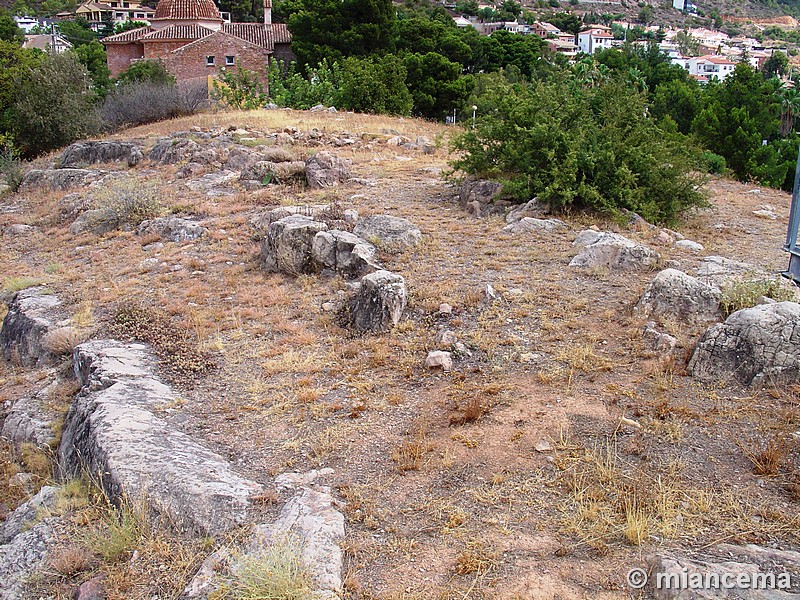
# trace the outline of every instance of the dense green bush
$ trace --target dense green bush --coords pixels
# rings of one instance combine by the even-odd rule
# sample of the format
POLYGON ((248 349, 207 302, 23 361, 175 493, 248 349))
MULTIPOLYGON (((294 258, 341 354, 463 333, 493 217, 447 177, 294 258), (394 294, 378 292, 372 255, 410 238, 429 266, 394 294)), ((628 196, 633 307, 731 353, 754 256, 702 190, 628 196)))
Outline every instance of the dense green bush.
POLYGON ((339 84, 334 104, 339 107, 360 112, 406 115, 412 111, 412 97, 406 85, 406 70, 401 60, 394 56, 388 55, 378 59, 368 59, 350 58, 345 60, 342 66, 339 84))
POLYGON ((99 122, 93 102, 95 98, 88 72, 77 60, 72 53, 47 54, 38 65, 28 68, 16 81, 16 99, 13 109, 14 116, 12 129, 15 141, 22 149, 25 156, 35 156, 65 145, 98 131, 99 122))
POLYGON ((619 83, 609 82, 587 89, 561 83, 508 84, 497 79, 478 100, 480 117, 475 128, 455 139, 455 148, 463 153, 452 165, 468 174, 500 180, 507 194, 521 202, 535 196, 555 209, 582 207, 615 214, 623 209, 635 211, 649 221, 672 222, 684 209, 705 204, 705 199, 699 188, 702 179, 692 173, 698 157, 686 138, 676 133, 668 134, 647 116, 645 98, 619 83))
POLYGON ((215 99, 232 108, 237 109, 251 110, 263 107, 266 103, 268 98, 264 91, 264 87, 256 72, 238 67, 234 71, 223 67, 220 73, 220 79, 213 82, 213 95, 215 99))
POLYGON ((723 174, 726 168, 726 162, 724 157, 714 153, 706 151, 702 155, 702 161, 705 166, 706 172, 714 174, 723 174))

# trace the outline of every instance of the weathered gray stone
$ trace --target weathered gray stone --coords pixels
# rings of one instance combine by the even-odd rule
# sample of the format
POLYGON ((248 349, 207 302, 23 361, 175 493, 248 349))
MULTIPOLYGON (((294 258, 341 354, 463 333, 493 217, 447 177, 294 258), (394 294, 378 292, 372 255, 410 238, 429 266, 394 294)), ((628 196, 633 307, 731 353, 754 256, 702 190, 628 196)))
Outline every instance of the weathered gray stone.
POLYGON ((595 239, 582 248, 569 264, 573 267, 603 267, 622 270, 644 270, 654 267, 659 258, 659 254, 647 246, 632 241, 618 234, 605 232, 600 233, 596 236, 591 236, 582 231, 578 238, 595 239))
POLYGON ((506 216, 506 223, 511 224, 521 220, 526 217, 537 218, 541 218, 549 212, 547 207, 539 202, 537 198, 533 198, 533 199, 524 204, 514 207, 506 216))
POLYGON ((0 545, 0 600, 17 600, 28 597, 26 593, 26 583, 40 569, 45 566, 48 556, 48 547, 54 538, 52 524, 48 519, 35 525, 31 528, 15 536, 8 544, 0 545))
POLYGON ((182 161, 190 159, 194 153, 200 151, 200 145, 190 139, 169 137, 159 139, 154 146, 149 155, 149 159, 161 165, 175 164, 182 161))
POLYGON ((283 507, 278 518, 273 524, 256 526, 250 552, 255 553, 271 544, 275 540, 282 540, 291 535, 299 542, 301 556, 314 582, 314 598, 337 598, 342 589, 342 568, 343 554, 340 544, 344 538, 344 516, 337 510, 335 501, 328 487, 316 484, 317 476, 331 473, 331 468, 305 474, 287 473, 276 477, 276 483, 281 490, 293 492, 293 496, 283 507))
POLYGON ((698 343, 688 366, 690 373, 700 381, 716 381, 732 379, 746 385, 771 385, 792 384, 800 381, 800 304, 789 302, 779 302, 774 304, 766 304, 737 311, 728 317, 724 323, 715 324, 705 332, 698 343))
MULTIPOLYGON (((723 582, 726 575, 735 579, 738 574, 749 578, 759 573, 775 572, 768 567, 762 567, 757 564, 738 562, 712 557, 705 560, 659 554, 648 557, 647 562, 649 573, 647 588, 652 592, 654 600, 720 600, 733 597, 743 600, 800 600, 800 595, 778 589, 753 589, 757 586, 732 590, 717 586, 692 585, 693 578, 702 583, 706 578, 723 582), (728 592, 735 592, 735 596, 731 596, 728 592)), ((776 577, 776 585, 780 583, 776 577)))
POLYGON ((268 178, 270 183, 287 183, 292 180, 302 180, 306 174, 306 163, 301 161, 283 162, 279 162, 259 161, 251 165, 242 171, 240 178, 243 180, 255 180, 261 182, 268 178))
POLYGON ((701 244, 692 240, 685 239, 676 241, 674 245, 678 248, 694 252, 699 252, 704 250, 704 246, 701 244))
POLYGON ((118 212, 111 208, 100 208, 88 210, 80 214, 70 227, 70 232, 75 235, 87 232, 96 235, 103 235, 119 228, 123 223, 118 212))
POLYGON ((502 231, 509 233, 516 234, 531 232, 551 232, 560 229, 566 229, 567 225, 562 221, 558 219, 539 219, 526 216, 505 226, 502 231))
POLYGON ((369 215, 358 220, 353 231, 357 235, 369 241, 379 247, 390 251, 395 250, 402 250, 415 246, 421 242, 422 235, 419 229, 410 221, 404 218, 386 215, 369 215))
POLYGON ((483 208, 493 203, 502 190, 502 185, 497 182, 485 180, 481 180, 467 179, 460 184, 458 191, 459 198, 462 209, 474 202, 478 202, 482 209, 480 213, 484 212, 483 208))
MULTIPOLYGON (((193 191, 208 192, 218 190, 239 179, 239 174, 235 172, 226 170, 222 170, 206 174, 198 178, 187 181, 186 186, 193 191)), ((233 193, 232 189, 229 193, 233 193)))
POLYGON ((656 323, 651 321, 646 324, 643 333, 643 339, 646 345, 649 349, 657 354, 661 362, 668 362, 675 358, 675 353, 678 342, 677 338, 668 334, 657 330, 656 323))
POLYGON ((126 162, 129 167, 136 166, 143 158, 142 145, 130 142, 105 140, 107 141, 86 141, 73 143, 63 152, 60 167, 74 167, 85 164, 91 164, 117 162, 126 162))
POLYGON ((719 256, 708 256, 703 258, 702 264, 698 269, 697 278, 717 287, 723 287, 728 284, 744 278, 753 278, 766 277, 767 273, 758 267, 754 265, 729 259, 719 256))
POLYGON ((53 486, 44 486, 37 494, 14 510, 0 526, 0 545, 9 543, 18 535, 22 533, 26 530, 39 519, 43 517, 46 510, 55 506, 58 498, 58 488, 53 486))
POLYGON ((0 330, 0 349, 5 360, 13 360, 24 366, 30 366, 54 361, 56 357, 46 347, 43 336, 56 327, 56 323, 63 314, 59 309, 61 302, 55 295, 47 293, 44 287, 33 287, 15 293, 8 302, 8 310, 0 330))
POLYGON ((407 302, 405 283, 403 277, 385 270, 379 270, 362 278, 358 293, 348 307, 347 322, 357 330, 379 332, 388 330, 398 323, 407 302))
POLYGON ((377 250, 372 244, 352 233, 338 230, 319 231, 313 239, 312 248, 312 256, 314 261, 319 269, 329 269, 337 272, 348 278, 357 278, 382 268, 376 258, 377 250))
POLYGON ((440 369, 446 372, 451 371, 453 366, 451 353, 447 351, 438 351, 430 351, 427 356, 425 362, 425 366, 429 369, 440 369))
POLYGON ((3 230, 3 234, 10 237, 20 237, 29 235, 37 231, 37 228, 33 226, 25 224, 12 224, 7 227, 3 230))
POLYGON ((125 344, 112 340, 98 340, 76 347, 74 359, 75 374, 83 388, 67 414, 59 450, 60 466, 66 478, 84 472, 99 474, 103 487, 113 497, 125 496, 145 500, 155 513, 165 517, 171 525, 179 529, 214 535, 245 522, 250 497, 261 492, 261 486, 236 474, 223 458, 155 416, 153 411, 177 400, 173 391, 153 375, 154 357, 145 345, 131 343, 125 344))
POLYGON ((20 399, 15 402, 7 414, 2 427, 2 437, 8 440, 18 447, 28 442, 40 448, 48 448, 56 439, 54 427, 61 415, 53 404, 51 397, 52 393, 64 382, 60 379, 56 379, 38 393, 20 399))
POLYGON ((605 236, 616 235, 592 229, 587 229, 582 231, 578 234, 573 242, 573 247, 584 247, 594 243, 604 238, 605 236))
POLYGON ((160 236, 164 239, 174 242, 180 242, 191 241, 196 239, 207 233, 207 229, 196 222, 187 219, 176 217, 165 217, 151 220, 143 221, 137 229, 137 234, 141 236, 155 234, 160 236))
POLYGON ((660 318, 665 317, 687 323, 700 323, 719 320, 721 318, 720 305, 722 294, 720 290, 682 272, 674 269, 665 269, 658 274, 645 289, 634 310, 647 318, 660 318))
POLYGON ((331 152, 321 151, 307 159, 306 164, 306 176, 309 188, 316 189, 336 186, 350 178, 350 168, 351 162, 341 158, 331 152))
POLYGON ((32 170, 27 173, 24 178, 20 189, 24 191, 35 188, 44 187, 56 190, 65 190, 71 188, 85 186, 98 179, 104 174, 102 171, 71 168, 60 169, 32 170))
POLYGON ((319 231, 327 231, 328 227, 325 223, 318 222, 301 215, 290 215, 270 224, 262 244, 261 254, 266 270, 273 272, 281 272, 289 274, 297 274, 314 272, 315 268, 312 252, 314 238, 319 231))

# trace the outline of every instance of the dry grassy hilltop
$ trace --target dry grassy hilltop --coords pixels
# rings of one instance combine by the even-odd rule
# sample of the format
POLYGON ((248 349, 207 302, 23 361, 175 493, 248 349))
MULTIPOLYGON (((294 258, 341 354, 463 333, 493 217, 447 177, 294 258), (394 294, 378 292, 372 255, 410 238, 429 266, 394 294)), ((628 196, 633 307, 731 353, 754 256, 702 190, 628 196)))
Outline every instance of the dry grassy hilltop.
MULTIPOLYGON (((81 385, 70 375, 70 351, 82 340, 110 338, 147 341, 157 350, 157 375, 174 389, 174 398, 154 413, 157 421, 223 456, 235 472, 264 487, 251 506, 261 523, 273 521, 290 498, 274 480, 279 474, 331 468, 323 478, 344 518, 342 590, 344 598, 529 598, 546 600, 652 598, 652 589, 633 590, 625 574, 661 555, 767 564, 735 553, 751 544, 788 553, 769 555, 772 570, 800 570, 789 551, 800 551, 800 385, 742 385, 732 378, 703 383, 687 372, 687 362, 708 324, 688 324, 676 318, 656 319, 658 328, 678 340, 667 357, 642 337, 648 318, 633 310, 646 286, 665 265, 694 275, 707 256, 720 256, 776 273, 788 264, 782 250, 791 197, 783 192, 716 178, 708 184, 711 207, 688 215, 675 231, 703 246, 702 251, 673 245, 672 235, 636 222, 627 225, 582 212, 557 216, 567 227, 512 234, 502 214, 477 218, 460 207, 456 186, 447 181, 449 128, 412 119, 283 110, 213 113, 131 129, 110 138, 141 144, 143 157, 133 167, 117 161, 85 167, 104 171, 79 185, 32 185, 0 197, 0 271, 5 294, 39 285, 60 298, 67 328, 53 341, 62 362, 35 367, 0 359, 0 399, 6 413, 60 375, 47 408, 63 418, 81 385), (386 333, 358 333, 344 324, 334 309, 353 293, 351 282, 331 273, 291 275, 266 271, 261 253, 268 210, 291 205, 326 205, 336 221, 347 211, 407 218, 422 232, 421 243, 403 250, 378 249, 377 261, 405 279, 409 301, 399 322, 386 333), (242 181, 223 167, 235 154, 279 148, 298 162, 323 149, 351 162, 351 179, 333 187, 310 189, 289 174, 242 181), (95 223, 73 226, 83 210, 132 190, 148 199, 147 209, 196 221, 206 232, 196 239, 175 242, 122 221, 101 234, 95 223), (594 226, 649 246, 661 256, 651 269, 570 268, 577 233, 594 226), (441 350, 444 330, 464 345, 449 371, 425 367, 428 351, 441 350), (169 165, 150 158, 152 148, 175 132, 169 148, 198 147, 169 165)), ((57 515, 45 564, 26 585, 30 597, 69 598, 82 582, 97 581, 111 599, 179 598, 208 554, 246 539, 244 528, 204 535, 181 534, 129 507, 121 521, 89 475, 63 486, 49 515, 57 515)), ((0 447, 0 520, 40 488, 59 480, 56 449, 61 432, 56 418, 55 441, 44 447, 3 441, 0 447)), ((30 168, 51 169, 61 154, 40 159, 30 168)))

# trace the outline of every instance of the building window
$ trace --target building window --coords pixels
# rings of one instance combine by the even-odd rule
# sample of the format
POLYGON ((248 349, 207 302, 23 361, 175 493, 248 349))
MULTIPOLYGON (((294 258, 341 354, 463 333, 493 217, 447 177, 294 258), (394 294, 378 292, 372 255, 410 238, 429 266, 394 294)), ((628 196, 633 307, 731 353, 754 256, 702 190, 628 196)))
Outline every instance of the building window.
POLYGON ((235 57, 233 56, 226 56, 225 58, 225 62, 226 66, 233 66, 235 63, 235 57))
POLYGON ((206 65, 209 66, 214 66, 215 64, 215 57, 213 56, 207 56, 206 61, 206 65))

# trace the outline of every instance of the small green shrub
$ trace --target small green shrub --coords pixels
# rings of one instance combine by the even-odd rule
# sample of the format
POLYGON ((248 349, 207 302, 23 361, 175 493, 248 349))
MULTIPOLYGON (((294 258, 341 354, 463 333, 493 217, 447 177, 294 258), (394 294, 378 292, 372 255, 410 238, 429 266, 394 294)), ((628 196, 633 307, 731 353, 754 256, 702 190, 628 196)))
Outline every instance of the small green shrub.
POLYGON ((796 301, 795 291, 782 286, 780 281, 774 279, 742 280, 724 289, 720 305, 725 318, 739 310, 756 306, 762 297, 767 297, 777 301, 796 301))
POLYGON ((223 67, 220 71, 220 81, 213 80, 213 95, 216 100, 229 107, 235 109, 252 110, 261 108, 267 103, 268 97, 264 91, 264 87, 256 72, 238 67, 234 70, 228 70, 223 67))
POLYGON ((225 584, 219 591, 218 599, 243 600, 309 600, 312 596, 311 579, 302 560, 299 543, 293 539, 288 538, 276 541, 257 554, 243 555, 235 559, 231 581, 225 584))
POLYGON ((723 174, 726 168, 726 161, 724 157, 715 153, 706 151, 702 155, 701 159, 708 173, 715 174, 723 174))
POLYGON ((147 532, 148 522, 144 505, 136 505, 123 498, 119 510, 106 497, 106 505, 99 524, 92 526, 86 534, 85 542, 92 552, 98 555, 107 563, 115 563, 129 556, 137 547, 147 532))
POLYGON ((147 219, 158 217, 165 212, 160 200, 162 195, 160 185, 156 182, 144 182, 128 177, 123 178, 114 179, 106 186, 102 188, 96 193, 93 204, 94 208, 108 209, 112 217, 119 223, 137 224, 147 219))

